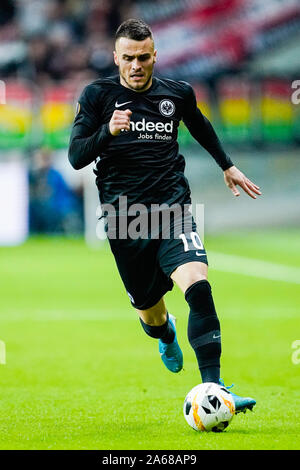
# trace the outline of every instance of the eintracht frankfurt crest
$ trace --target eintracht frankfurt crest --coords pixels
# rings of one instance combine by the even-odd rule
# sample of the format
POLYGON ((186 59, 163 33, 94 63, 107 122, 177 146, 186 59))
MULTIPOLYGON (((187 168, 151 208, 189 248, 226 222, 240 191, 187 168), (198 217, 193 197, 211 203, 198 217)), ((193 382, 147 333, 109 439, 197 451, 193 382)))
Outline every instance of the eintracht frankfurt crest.
POLYGON ((169 117, 173 115, 175 111, 175 107, 174 103, 171 100, 167 99, 163 99, 159 104, 159 109, 161 114, 165 116, 169 117))

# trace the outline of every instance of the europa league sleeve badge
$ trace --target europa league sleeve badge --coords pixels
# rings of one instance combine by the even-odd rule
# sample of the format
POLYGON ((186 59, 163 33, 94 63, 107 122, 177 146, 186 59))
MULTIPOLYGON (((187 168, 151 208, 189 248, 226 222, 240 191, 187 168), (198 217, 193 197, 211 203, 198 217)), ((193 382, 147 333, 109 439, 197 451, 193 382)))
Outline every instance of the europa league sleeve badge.
POLYGON ((80 111, 80 103, 78 102, 77 101, 75 113, 75 116, 76 118, 79 113, 80 111))

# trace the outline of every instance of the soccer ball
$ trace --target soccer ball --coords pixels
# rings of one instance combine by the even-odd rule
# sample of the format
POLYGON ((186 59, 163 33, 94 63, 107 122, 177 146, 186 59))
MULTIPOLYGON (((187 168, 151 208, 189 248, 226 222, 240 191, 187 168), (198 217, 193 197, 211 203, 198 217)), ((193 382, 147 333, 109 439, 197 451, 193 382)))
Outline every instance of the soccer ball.
POLYGON ((196 431, 206 431, 221 432, 228 426, 234 415, 235 411, 235 407, 233 397, 227 389, 215 383, 207 382, 196 386, 188 393, 184 401, 183 410, 184 416, 188 424, 196 431))

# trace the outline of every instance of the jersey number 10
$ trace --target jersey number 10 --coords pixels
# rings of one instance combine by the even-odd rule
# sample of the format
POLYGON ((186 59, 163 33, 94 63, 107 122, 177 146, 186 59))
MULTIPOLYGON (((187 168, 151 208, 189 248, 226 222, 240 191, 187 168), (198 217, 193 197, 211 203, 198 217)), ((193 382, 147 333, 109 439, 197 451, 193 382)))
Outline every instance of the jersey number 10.
POLYGON ((179 238, 183 241, 184 249, 185 252, 190 250, 191 249, 195 248, 197 250, 204 250, 204 247, 199 236, 197 232, 191 232, 190 235, 190 239, 189 241, 184 233, 183 233, 179 235, 179 238), (189 243, 191 240, 193 247, 189 246, 189 243))

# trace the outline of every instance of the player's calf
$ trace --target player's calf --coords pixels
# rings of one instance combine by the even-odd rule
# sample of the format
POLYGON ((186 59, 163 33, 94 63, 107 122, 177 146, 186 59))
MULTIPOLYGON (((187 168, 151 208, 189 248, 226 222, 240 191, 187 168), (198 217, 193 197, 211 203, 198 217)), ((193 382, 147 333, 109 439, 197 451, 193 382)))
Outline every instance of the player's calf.
POLYGON ((154 325, 150 325, 146 323, 140 317, 140 322, 142 327, 147 335, 151 337, 156 339, 160 339, 167 344, 169 344, 173 342, 175 335, 175 333, 169 321, 169 316, 167 313, 167 318, 165 323, 161 325, 158 326, 154 325))
POLYGON ((190 309, 188 324, 188 338, 191 345, 195 352, 202 379, 202 382, 219 382, 220 374, 221 339, 220 324, 216 312, 212 296, 210 284, 206 279, 195 282, 185 291, 185 298, 189 305, 190 309))

